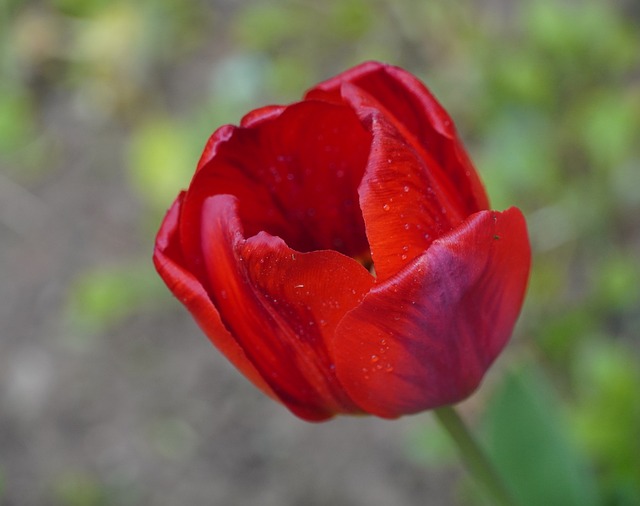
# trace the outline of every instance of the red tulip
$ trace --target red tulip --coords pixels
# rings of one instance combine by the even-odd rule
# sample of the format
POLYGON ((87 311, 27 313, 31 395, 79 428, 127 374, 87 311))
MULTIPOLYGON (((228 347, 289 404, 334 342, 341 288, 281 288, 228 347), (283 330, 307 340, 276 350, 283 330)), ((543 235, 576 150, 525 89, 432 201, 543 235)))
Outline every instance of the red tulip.
POLYGON ((299 103, 256 109, 243 118, 239 126, 221 126, 209 139, 188 190, 179 195, 161 225, 154 253, 155 266, 174 295, 184 304, 213 343, 254 384, 304 419, 318 421, 340 414, 370 414, 391 418, 458 402, 472 393, 509 338, 522 304, 530 266, 530 249, 524 216, 515 207, 502 212, 489 210, 488 198, 445 110, 417 78, 398 68, 369 61, 312 88, 299 103))

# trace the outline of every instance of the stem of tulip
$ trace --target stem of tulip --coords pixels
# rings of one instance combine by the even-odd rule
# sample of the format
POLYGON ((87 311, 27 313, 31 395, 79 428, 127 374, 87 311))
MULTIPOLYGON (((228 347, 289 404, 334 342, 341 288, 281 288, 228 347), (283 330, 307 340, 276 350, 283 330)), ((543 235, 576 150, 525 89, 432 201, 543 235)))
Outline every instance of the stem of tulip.
POLYGON ((433 411, 436 418, 456 444, 466 467, 476 480, 483 484, 487 491, 500 506, 515 506, 517 505, 487 456, 456 411, 450 405, 433 411))

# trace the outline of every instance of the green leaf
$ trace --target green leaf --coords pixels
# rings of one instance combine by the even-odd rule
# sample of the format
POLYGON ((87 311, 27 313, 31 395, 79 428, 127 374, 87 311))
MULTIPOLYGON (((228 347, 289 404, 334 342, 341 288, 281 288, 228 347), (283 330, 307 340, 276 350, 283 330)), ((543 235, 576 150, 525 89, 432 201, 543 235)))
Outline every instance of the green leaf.
POLYGON ((536 371, 527 369, 508 374, 502 387, 493 397, 486 415, 485 425, 490 456, 521 506, 589 506, 598 504, 596 491, 593 485, 593 478, 587 470, 587 464, 573 445, 558 405, 547 385, 536 371))

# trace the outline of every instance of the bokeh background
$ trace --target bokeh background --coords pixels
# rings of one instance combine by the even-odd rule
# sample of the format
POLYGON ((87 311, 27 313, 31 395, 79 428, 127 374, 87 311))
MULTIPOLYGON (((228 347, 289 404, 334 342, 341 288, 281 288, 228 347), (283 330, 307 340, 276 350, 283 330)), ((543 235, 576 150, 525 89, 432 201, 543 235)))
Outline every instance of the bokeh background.
POLYGON ((187 185, 207 136, 220 124, 236 121, 253 106, 295 101, 307 87, 367 58, 401 65, 422 78, 453 116, 497 208, 519 205, 527 215, 534 251, 534 267, 527 301, 512 342, 477 394, 459 407, 523 505, 639 505, 640 495, 640 4, 634 0, 421 1, 417 0, 134 0, 1 0, 0 15, 0 504, 74 506, 199 504, 257 506, 491 505, 465 474, 449 442, 427 413, 394 421, 343 418, 319 425, 303 423, 257 392, 219 356, 154 273, 151 261, 153 239, 161 218, 180 188, 187 185))

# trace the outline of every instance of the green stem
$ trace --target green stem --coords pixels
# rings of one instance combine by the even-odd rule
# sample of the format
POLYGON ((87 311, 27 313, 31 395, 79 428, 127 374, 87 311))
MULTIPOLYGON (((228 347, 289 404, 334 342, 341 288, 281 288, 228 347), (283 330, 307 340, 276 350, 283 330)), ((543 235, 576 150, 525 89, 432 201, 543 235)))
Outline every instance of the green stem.
POLYGON ((465 424, 453 407, 447 406, 434 411, 436 418, 454 441, 457 446, 463 461, 468 470, 478 481, 484 485, 487 491, 492 495, 496 505, 505 506, 515 506, 516 504, 500 477, 482 449, 469 431, 465 424))

